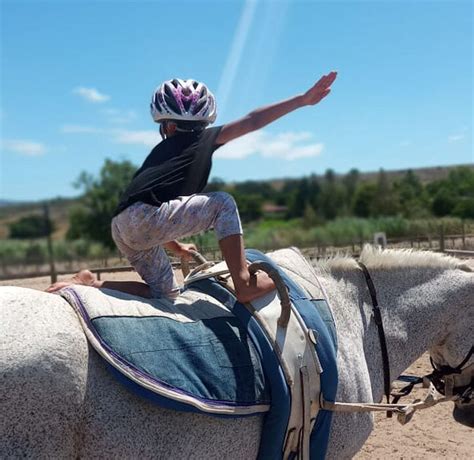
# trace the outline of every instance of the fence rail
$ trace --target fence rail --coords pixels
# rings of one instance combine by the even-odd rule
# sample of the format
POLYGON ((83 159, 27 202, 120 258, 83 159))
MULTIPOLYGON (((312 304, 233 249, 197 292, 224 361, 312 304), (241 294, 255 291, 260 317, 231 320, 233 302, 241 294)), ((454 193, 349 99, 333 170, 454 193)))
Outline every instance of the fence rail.
MULTIPOLYGON (((30 272, 25 272, 16 274, 0 275, 0 281, 16 280, 18 279, 35 278, 47 276, 51 276, 50 272, 42 271, 34 271, 30 272)), ((97 278, 100 280, 102 273, 114 273, 132 271, 135 269, 129 265, 125 265, 123 266, 93 268, 88 269, 97 275, 97 278)), ((76 273, 76 271, 66 270, 56 270, 55 273, 58 276, 70 275, 71 274, 76 273)), ((180 262, 172 262, 173 268, 180 268, 181 264, 180 262)))
MULTIPOLYGON (((443 252, 456 257, 467 258, 474 258, 474 245, 474 234, 456 234, 444 235, 442 234, 435 237, 425 236, 418 236, 402 238, 393 238, 387 239, 387 247, 407 247, 438 251, 443 252), (461 248, 456 248, 456 241, 459 241, 461 248)), ((355 242, 350 242, 343 246, 333 246, 317 245, 303 249, 304 254, 309 258, 316 259, 339 252, 345 252, 357 258, 364 245, 368 243, 367 239, 355 242)), ((65 270, 55 270, 53 274, 50 270, 41 270, 29 271, 18 273, 6 273, 0 274, 0 281, 51 276, 52 282, 56 276, 62 276, 72 274, 78 270, 69 268, 65 270)), ((96 267, 89 268, 100 280, 102 273, 113 273, 133 271, 133 267, 127 265, 111 266, 105 261, 102 267, 96 267)), ((201 251, 206 258, 213 261, 220 259, 220 250, 217 248, 202 248, 201 251)), ((174 268, 181 268, 181 262, 172 257, 172 264, 174 268)), ((259 249, 265 252, 277 249, 277 247, 263 247, 259 249)))

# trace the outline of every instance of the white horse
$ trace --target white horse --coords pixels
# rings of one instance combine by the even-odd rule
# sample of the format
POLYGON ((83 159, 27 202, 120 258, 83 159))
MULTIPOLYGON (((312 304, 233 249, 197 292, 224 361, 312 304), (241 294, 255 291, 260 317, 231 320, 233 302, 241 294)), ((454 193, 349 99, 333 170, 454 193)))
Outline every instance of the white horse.
MULTIPOLYGON (((175 412, 158 407, 129 392, 109 374, 103 361, 88 346, 84 333, 72 308, 59 296, 24 288, 0 287, 2 315, 1 327, 2 331, 0 457, 69 458, 255 458, 258 449, 262 423, 261 416, 233 419, 226 419, 196 414, 175 412)), ((366 247, 361 256, 374 281, 385 327, 392 377, 399 375, 428 349, 437 365, 456 367, 465 357, 474 343, 474 273, 458 260, 432 253, 415 253, 404 251, 377 251, 366 247)), ((320 281, 327 292, 337 326, 339 382, 336 400, 346 402, 379 402, 383 394, 382 358, 377 329, 372 316, 372 306, 365 279, 359 266, 350 258, 339 257, 315 266, 320 281)), ((327 458, 351 458, 362 447, 373 427, 373 416, 368 413, 334 413, 327 458)), ((455 406, 454 417, 464 425, 474 426, 474 403, 455 406)), ((270 256, 276 261, 288 260, 287 251, 278 251, 270 256)), ((465 365, 474 376, 474 357, 465 365)))

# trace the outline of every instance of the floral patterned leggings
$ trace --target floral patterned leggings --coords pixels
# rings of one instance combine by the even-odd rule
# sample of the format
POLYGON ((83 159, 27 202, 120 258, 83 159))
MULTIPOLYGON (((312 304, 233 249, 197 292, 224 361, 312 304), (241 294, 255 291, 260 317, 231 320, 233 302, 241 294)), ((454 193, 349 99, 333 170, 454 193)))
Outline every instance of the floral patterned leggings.
POLYGON ((174 275, 171 264, 162 245, 173 240, 197 234, 203 231, 214 228, 218 241, 230 235, 242 234, 242 228, 237 208, 232 196, 224 192, 214 192, 205 194, 197 194, 189 196, 182 196, 164 203, 158 207, 140 202, 135 203, 116 216, 112 221, 112 236, 120 252, 124 255, 146 283, 150 286, 152 297, 166 297, 175 298, 180 291, 174 275))

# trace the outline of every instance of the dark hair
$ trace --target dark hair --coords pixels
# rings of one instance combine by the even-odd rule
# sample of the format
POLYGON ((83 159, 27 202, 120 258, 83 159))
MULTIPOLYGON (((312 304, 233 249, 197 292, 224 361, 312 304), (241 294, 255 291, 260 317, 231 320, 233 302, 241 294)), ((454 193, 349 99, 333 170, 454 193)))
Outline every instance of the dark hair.
POLYGON ((200 131, 204 129, 209 124, 206 122, 187 121, 177 120, 165 120, 176 124, 178 132, 179 131, 200 131))

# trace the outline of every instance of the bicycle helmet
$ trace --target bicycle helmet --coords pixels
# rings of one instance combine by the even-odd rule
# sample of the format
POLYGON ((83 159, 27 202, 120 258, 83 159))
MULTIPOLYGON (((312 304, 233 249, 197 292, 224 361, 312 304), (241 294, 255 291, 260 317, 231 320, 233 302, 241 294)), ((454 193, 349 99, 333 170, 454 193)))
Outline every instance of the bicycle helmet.
POLYGON ((186 125, 190 122, 206 125, 214 122, 217 116, 215 99, 213 95, 204 84, 192 79, 184 80, 178 79, 174 79, 163 82, 154 92, 150 106, 153 120, 158 123, 168 120, 176 121, 178 125, 181 122, 186 125))

